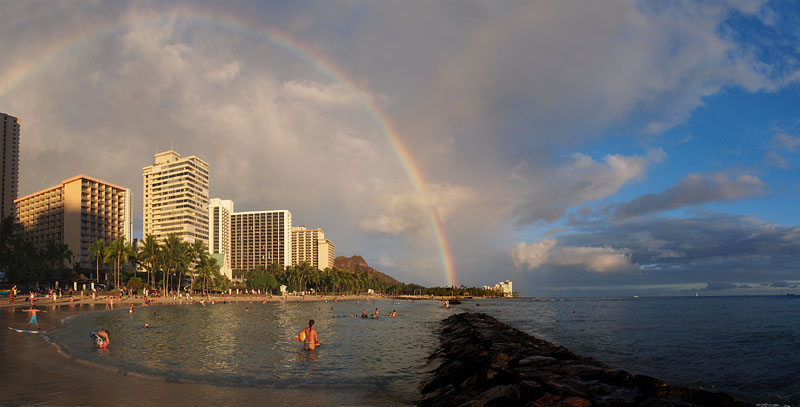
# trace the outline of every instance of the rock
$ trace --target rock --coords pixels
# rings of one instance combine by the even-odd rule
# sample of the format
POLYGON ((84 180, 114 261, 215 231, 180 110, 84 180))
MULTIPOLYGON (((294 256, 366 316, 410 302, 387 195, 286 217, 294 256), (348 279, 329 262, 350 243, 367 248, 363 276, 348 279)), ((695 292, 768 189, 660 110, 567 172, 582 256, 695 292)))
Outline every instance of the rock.
POLYGON ((561 396, 554 395, 546 393, 541 396, 533 403, 533 407, 551 407, 555 406, 557 402, 561 400, 561 396))
POLYGON ((507 405, 512 404, 520 399, 520 394, 518 389, 512 385, 502 385, 491 388, 483 393, 479 396, 479 400, 485 400, 485 405, 507 405))
POLYGON ((560 401, 555 405, 558 407, 590 407, 593 405, 590 401, 583 398, 575 397, 570 397, 560 401))
POLYGON ((585 380, 589 380, 601 378, 606 374, 606 370, 600 367, 589 365, 579 365, 567 364, 559 367, 557 371, 560 374, 566 376, 577 376, 585 380))
POLYGON ((518 387, 520 394, 520 398, 529 400, 538 398, 544 392, 544 388, 537 382, 533 381, 523 380, 518 383, 518 387))
POLYGON ((747 405, 726 394, 673 386, 653 377, 642 375, 633 375, 623 370, 614 370, 591 358, 577 355, 567 349, 533 337, 500 322, 485 314, 462 313, 453 315, 443 321, 439 331, 441 344, 438 349, 432 353, 424 370, 429 374, 420 384, 419 388, 424 397, 418 402, 420 406, 431 407, 462 405, 471 407, 484 406, 583 407, 629 407, 633 406, 660 407, 716 406, 723 407, 743 407, 747 405))
POLYGON ((558 360, 554 358, 546 356, 530 356, 519 360, 517 364, 519 366, 544 366, 552 364, 558 360))

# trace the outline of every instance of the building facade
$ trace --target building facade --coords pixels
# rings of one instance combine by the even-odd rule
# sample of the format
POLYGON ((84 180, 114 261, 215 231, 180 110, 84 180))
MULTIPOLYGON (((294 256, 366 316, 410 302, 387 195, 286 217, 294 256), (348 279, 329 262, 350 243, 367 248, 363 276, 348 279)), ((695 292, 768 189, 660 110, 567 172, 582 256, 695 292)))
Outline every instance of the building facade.
POLYGON ((482 286, 486 290, 491 290, 496 291, 503 294, 504 297, 514 297, 513 287, 513 283, 509 280, 501 281, 493 286, 482 286))
POLYGON ((0 176, 0 219, 10 216, 15 214, 15 204, 14 202, 18 195, 19 161, 19 140, 21 123, 19 119, 4 113, 0 113, 0 132, 2 136, 0 147, 0 159, 2 159, 2 166, 0 176))
POLYGON ((308 229, 304 226, 292 227, 292 242, 291 246, 292 252, 292 265, 298 265, 303 262, 307 262, 312 266, 321 270, 333 267, 335 246, 330 240, 325 238, 323 229, 308 229))
POLYGON ((209 253, 215 256, 220 267, 220 272, 225 275, 232 280, 232 269, 230 263, 231 257, 231 216, 234 211, 234 206, 233 201, 214 198, 209 202, 209 253))
POLYGON ((130 189, 81 174, 63 181, 58 185, 14 200, 17 220, 23 226, 23 237, 41 249, 50 240, 67 245, 81 268, 95 270, 95 261, 89 259, 88 247, 96 240, 104 240, 108 243, 123 236, 128 242, 132 242, 132 198, 130 189))
POLYGON ((237 212, 231 213, 231 259, 230 266, 232 270, 249 270, 262 266, 266 267, 273 263, 277 263, 283 267, 289 267, 292 263, 291 238, 292 220, 291 212, 287 210, 237 212))
POLYGON ((164 241, 169 234, 176 233, 182 240, 192 243, 198 240, 208 243, 209 237, 209 164, 196 156, 181 157, 177 152, 170 150, 155 155, 155 164, 143 168, 143 236, 153 235, 157 240, 164 241))

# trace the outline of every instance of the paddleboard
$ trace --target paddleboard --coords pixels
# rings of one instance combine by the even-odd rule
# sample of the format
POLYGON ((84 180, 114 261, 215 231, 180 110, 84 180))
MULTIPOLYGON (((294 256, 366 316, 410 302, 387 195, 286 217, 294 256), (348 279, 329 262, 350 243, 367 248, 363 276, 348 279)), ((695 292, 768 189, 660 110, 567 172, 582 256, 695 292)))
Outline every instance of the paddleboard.
POLYGON ((7 328, 10 329, 10 330, 22 333, 33 333, 31 334, 45 333, 45 331, 37 330, 25 330, 9 327, 7 328))

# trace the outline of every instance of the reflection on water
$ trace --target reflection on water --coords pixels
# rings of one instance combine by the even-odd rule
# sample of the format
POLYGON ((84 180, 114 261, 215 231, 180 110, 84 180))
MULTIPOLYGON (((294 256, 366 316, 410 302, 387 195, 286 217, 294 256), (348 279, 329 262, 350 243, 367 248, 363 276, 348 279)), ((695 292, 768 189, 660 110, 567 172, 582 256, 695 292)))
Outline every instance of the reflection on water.
POLYGON ((79 358, 146 374, 222 384, 292 388, 316 385, 329 387, 374 386, 374 391, 393 393, 403 399, 414 400, 418 394, 419 370, 438 343, 435 331, 440 320, 454 311, 443 309, 438 302, 424 301, 414 303, 383 300, 366 305, 363 301, 321 302, 287 302, 218 304, 205 307, 194 305, 158 307, 142 307, 130 314, 127 309, 80 315, 54 330, 50 335, 68 353, 79 358), (295 338, 298 332, 306 326, 309 319, 315 319, 322 346, 307 352, 295 338), (107 351, 94 348, 89 339, 89 332, 98 329, 111 330, 111 344, 107 351), (360 315, 362 308, 372 312, 377 306, 382 317, 375 319, 349 318, 353 314, 360 315), (388 318, 389 311, 397 309, 398 318, 388 318), (252 311, 245 313, 245 307, 252 307, 252 311))

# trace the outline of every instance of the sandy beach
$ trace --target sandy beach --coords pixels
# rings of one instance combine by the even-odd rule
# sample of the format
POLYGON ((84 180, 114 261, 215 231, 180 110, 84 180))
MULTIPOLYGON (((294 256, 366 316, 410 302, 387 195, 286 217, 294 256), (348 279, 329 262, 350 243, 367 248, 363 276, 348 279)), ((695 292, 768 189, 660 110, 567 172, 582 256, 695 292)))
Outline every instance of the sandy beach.
MULTIPOLYGON (((304 405, 403 405, 382 395, 354 389, 345 392, 313 388, 300 390, 237 386, 221 386, 190 382, 180 382, 159 377, 149 377, 76 359, 60 351, 57 345, 50 343, 46 334, 29 334, 3 329, 1 335, 3 352, 0 361, 4 369, 1 375, 4 391, 0 393, 0 405, 51 405, 56 406, 93 405, 153 405, 157 404, 182 405, 216 405, 227 403, 242 405, 295 405, 301 401, 304 405)), ((68 316, 80 313, 103 311, 106 305, 104 295, 96 299, 76 297, 74 301, 62 298, 54 305, 51 299, 40 298, 34 303, 47 313, 39 314, 40 325, 44 331, 63 322, 68 316)), ((16 301, 10 304, 5 298, 0 305, 0 314, 9 327, 24 328, 30 315, 20 310, 30 306, 27 302, 16 301)), ((288 300, 276 296, 236 295, 223 297, 214 295, 209 299, 216 302, 311 301, 333 300, 332 296, 289 297, 288 300)), ((143 298, 126 298, 114 300, 114 308, 143 307, 143 298)), ((149 307, 179 304, 172 298, 156 298, 149 307)), ((339 300, 364 299, 364 296, 339 296, 339 300)), ((198 304, 188 305, 184 299, 183 306, 202 306, 198 304)))

